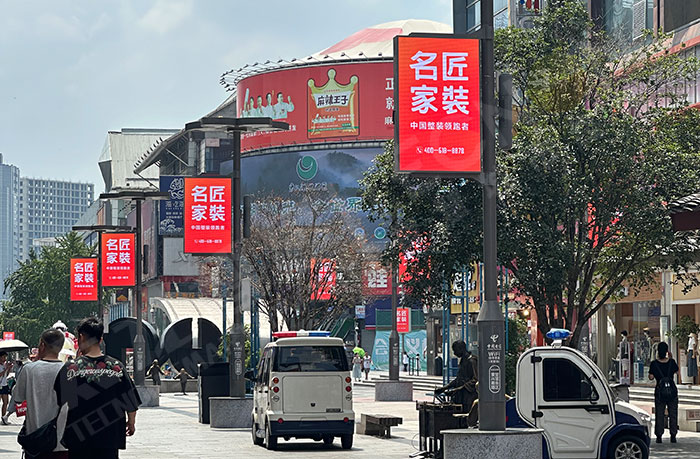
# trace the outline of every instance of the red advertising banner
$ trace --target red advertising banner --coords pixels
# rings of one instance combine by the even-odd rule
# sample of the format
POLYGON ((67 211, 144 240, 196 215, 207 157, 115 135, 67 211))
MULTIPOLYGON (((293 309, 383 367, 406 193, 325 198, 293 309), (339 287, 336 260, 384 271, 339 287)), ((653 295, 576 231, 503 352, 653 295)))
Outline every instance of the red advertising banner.
POLYGON ((101 282, 103 287, 126 287, 135 285, 135 233, 101 233, 101 282))
POLYGON ((365 264, 363 271, 363 295, 376 296, 391 295, 391 272, 390 268, 384 266, 379 262, 369 262, 365 264))
POLYGON ((266 117, 290 123, 289 131, 251 133, 242 135, 241 146, 243 152, 256 149, 288 145, 295 145, 334 141, 363 140, 386 140, 393 137, 393 124, 394 94, 392 62, 371 62, 365 63, 339 63, 326 65, 302 66, 263 73, 243 79, 237 86, 237 117, 266 117))
POLYGON ((231 202, 232 182, 230 178, 221 178, 204 177, 200 178, 185 178, 184 193, 184 253, 207 254, 232 253, 232 206, 231 202))
POLYGON ((71 301, 98 301, 97 258, 78 258, 70 260, 70 291, 71 301))
POLYGON ((397 308, 397 333, 409 333, 411 330, 411 308, 397 308))
POLYGON ((2 339, 5 340, 11 340, 15 339, 15 333, 13 332, 3 332, 2 339))
POLYGON ((312 300, 330 300, 332 292, 336 285, 337 275, 335 268, 335 264, 333 260, 327 259, 322 260, 316 269, 316 260, 312 259, 311 262, 311 273, 314 278, 312 293, 312 300))
POLYGON ((398 172, 449 173, 479 172, 481 168, 480 74, 479 39, 397 36, 394 40, 396 123, 395 137, 397 141, 396 150, 398 154, 396 167, 398 172))

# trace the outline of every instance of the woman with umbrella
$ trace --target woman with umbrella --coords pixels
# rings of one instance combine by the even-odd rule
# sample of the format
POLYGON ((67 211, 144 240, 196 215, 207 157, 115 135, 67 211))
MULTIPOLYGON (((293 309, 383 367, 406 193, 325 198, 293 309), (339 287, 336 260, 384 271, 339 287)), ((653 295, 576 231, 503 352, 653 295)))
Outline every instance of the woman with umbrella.
POLYGON ((2 402, 1 416, 2 424, 7 425, 6 415, 8 411, 10 389, 8 383, 8 376, 12 367, 12 362, 8 362, 8 353, 0 350, 0 398, 2 402))

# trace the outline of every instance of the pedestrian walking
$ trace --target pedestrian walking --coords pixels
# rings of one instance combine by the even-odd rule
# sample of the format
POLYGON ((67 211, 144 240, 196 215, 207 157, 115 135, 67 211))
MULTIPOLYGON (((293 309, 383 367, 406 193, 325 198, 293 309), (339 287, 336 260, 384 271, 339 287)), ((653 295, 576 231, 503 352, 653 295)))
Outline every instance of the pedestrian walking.
POLYGON ((183 366, 178 374, 174 376, 174 379, 178 379, 180 380, 181 388, 183 395, 187 395, 186 392, 186 388, 188 377, 194 379, 194 377, 189 374, 185 369, 183 366))
POLYGON ((363 360, 363 368, 365 375, 365 380, 368 380, 368 377, 370 372, 372 360, 370 355, 366 354, 363 360))
POLYGON ((403 367, 403 371, 406 372, 408 371, 409 359, 409 357, 406 351, 404 351, 403 354, 402 359, 403 367))
POLYGON ((417 353, 415 359, 415 374, 418 375, 420 374, 420 354, 417 353))
POLYGON ((353 366, 353 377, 355 381, 356 382, 357 382, 361 381, 362 373, 362 368, 363 360, 360 356, 359 353, 355 353, 352 360, 353 366))
POLYGON ((8 362, 8 353, 3 351, 4 352, 0 352, 0 399, 2 403, 0 418, 3 425, 7 425, 8 423, 6 417, 9 406, 10 388, 8 384, 8 377, 12 367, 12 362, 8 362))
POLYGON ((16 360, 14 364, 14 369, 15 373, 13 378, 8 378, 8 386, 10 390, 11 396, 10 394, 9 405, 7 411, 0 421, 4 425, 8 425, 10 415, 17 412, 17 403, 14 396, 14 391, 13 389, 16 385, 20 374, 24 366, 21 360, 16 360))
POLYGON ((671 443, 676 443, 676 435, 678 431, 678 391, 672 376, 679 371, 679 367, 668 351, 668 344, 664 342, 659 342, 657 350, 658 354, 657 359, 651 362, 649 370, 649 380, 656 380, 654 396, 655 402, 655 427, 656 443, 662 443, 662 438, 665 428, 665 416, 666 410, 668 410, 669 424, 669 429, 671 437, 671 443))
POLYGON ((67 450, 60 442, 66 424, 67 407, 59 407, 54 384, 57 376, 63 367, 63 362, 58 358, 64 343, 64 336, 61 331, 54 329, 48 329, 42 333, 36 361, 26 364, 18 377, 16 385, 13 391, 13 400, 18 403, 27 402, 27 407, 24 425, 18 437, 18 442, 22 445, 27 457, 42 459, 57 458, 69 458, 67 450), (55 432, 51 439, 46 437, 46 431, 55 432))
POLYGON ((157 359, 155 359, 152 364, 147 371, 147 375, 151 377, 154 385, 160 386, 161 382, 160 375, 164 375, 164 373, 160 367, 159 363, 157 359))
POLYGON ((126 437, 135 434, 135 424, 136 412, 141 402, 133 383, 122 362, 103 354, 100 349, 103 332, 103 323, 96 318, 92 317, 81 320, 76 331, 80 355, 72 362, 67 362, 58 374, 55 384, 59 404, 68 403, 68 417, 62 443, 70 451, 70 459, 86 459, 90 458, 111 459, 118 458, 119 450, 126 448, 126 437))

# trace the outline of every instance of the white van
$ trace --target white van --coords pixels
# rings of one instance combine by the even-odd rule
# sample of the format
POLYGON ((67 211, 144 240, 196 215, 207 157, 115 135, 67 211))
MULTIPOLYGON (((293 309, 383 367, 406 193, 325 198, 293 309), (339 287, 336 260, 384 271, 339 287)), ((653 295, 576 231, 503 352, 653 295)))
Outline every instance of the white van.
POLYGON ((300 331, 296 332, 283 332, 272 334, 276 340, 265 346, 256 374, 248 375, 254 382, 254 403, 252 415, 252 437, 254 444, 272 449, 276 448, 278 439, 309 438, 331 445, 335 437, 340 437, 343 449, 350 449, 353 443, 354 423, 354 413, 352 407, 352 390, 350 368, 342 339, 329 337, 329 332, 314 331, 310 332, 300 331))
POLYGON ((546 335, 555 341, 552 346, 532 348, 523 353, 517 364, 516 387, 516 398, 508 401, 506 405, 507 427, 533 427, 543 429, 543 459, 648 459, 652 424, 651 416, 643 410, 621 400, 610 387, 604 374, 587 356, 577 350, 561 345, 561 341, 568 338, 570 331, 561 329, 555 329, 546 335))

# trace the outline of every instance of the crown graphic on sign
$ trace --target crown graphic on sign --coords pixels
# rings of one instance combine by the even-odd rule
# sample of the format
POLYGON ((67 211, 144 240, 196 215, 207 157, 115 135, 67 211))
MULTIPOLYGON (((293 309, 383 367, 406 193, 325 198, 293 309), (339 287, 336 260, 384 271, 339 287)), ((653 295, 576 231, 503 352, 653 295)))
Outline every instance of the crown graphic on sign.
POLYGON ((359 79, 357 75, 351 75, 348 84, 339 84, 335 78, 337 73, 335 69, 328 69, 328 82, 318 87, 314 78, 308 79, 309 95, 312 100, 309 106, 309 136, 314 137, 330 137, 340 135, 357 135, 359 130, 357 115, 357 86, 359 79))

